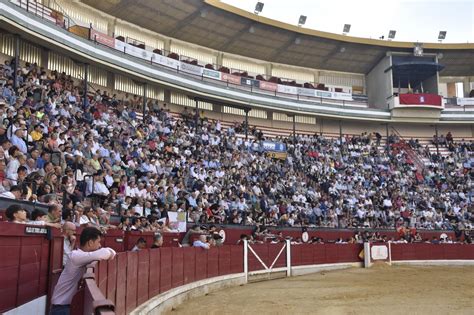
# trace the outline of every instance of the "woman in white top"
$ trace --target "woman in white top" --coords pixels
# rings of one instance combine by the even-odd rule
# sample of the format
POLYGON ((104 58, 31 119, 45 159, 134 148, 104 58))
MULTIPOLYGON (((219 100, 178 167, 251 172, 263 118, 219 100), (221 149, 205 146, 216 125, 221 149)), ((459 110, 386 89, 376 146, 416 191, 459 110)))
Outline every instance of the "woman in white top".
POLYGON ((93 226, 98 227, 99 225, 99 223, 94 211, 89 207, 86 207, 82 216, 81 217, 79 222, 80 226, 93 226))

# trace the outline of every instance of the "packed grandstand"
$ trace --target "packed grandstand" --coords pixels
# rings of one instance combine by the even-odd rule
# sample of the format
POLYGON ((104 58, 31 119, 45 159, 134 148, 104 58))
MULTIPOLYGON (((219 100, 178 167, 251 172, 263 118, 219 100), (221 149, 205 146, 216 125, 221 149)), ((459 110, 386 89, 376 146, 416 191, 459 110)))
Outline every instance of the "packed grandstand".
MULTIPOLYGON (((342 228, 405 228, 454 230, 460 233, 471 229, 474 218, 472 210, 473 142, 440 139, 440 145, 449 147, 449 155, 443 158, 428 152, 431 164, 420 177, 416 177, 416 167, 399 142, 397 135, 390 135, 388 150, 379 148, 382 135, 370 131, 360 135, 345 135, 341 138, 328 138, 323 134, 307 134, 274 139, 288 146, 287 159, 275 159, 263 151, 261 142, 269 138, 255 127, 251 128, 251 137, 245 140, 241 121, 224 129, 220 121, 214 121, 187 109, 177 115, 152 101, 148 105, 144 121, 137 114, 142 102, 136 95, 119 97, 99 90, 91 92, 84 103, 80 83, 63 73, 49 72, 33 64, 24 64, 19 71, 17 92, 12 89, 12 70, 8 59, 2 67, 5 80, 2 89, 3 132, 1 153, 3 157, 2 196, 20 199, 27 198, 50 204, 58 203, 63 205, 61 216, 38 212, 32 220, 45 220, 51 223, 70 221, 80 225, 92 225, 111 228, 110 215, 119 215, 122 230, 165 231, 168 212, 184 212, 189 223, 342 228), (11 193, 19 187, 22 195, 11 193)), ((413 140, 409 144, 416 150, 427 151, 413 140)))
MULTIPOLYGON (((0 86, 0 196, 3 238, 12 233, 20 238, 45 234, 48 240, 47 260, 49 280, 46 305, 59 308, 66 305, 63 292, 52 294, 59 273, 79 247, 92 251, 100 248, 99 240, 121 253, 107 268, 87 270, 89 274, 110 271, 117 282, 119 263, 128 273, 138 269, 139 252, 149 248, 196 247, 192 262, 196 264, 201 248, 210 250, 204 264, 213 259, 226 259, 223 274, 249 272, 239 262, 247 259, 241 245, 265 246, 265 263, 253 252, 268 271, 275 263, 283 269, 283 250, 287 245, 286 259, 297 264, 309 253, 309 263, 361 262, 364 243, 395 244, 394 256, 414 258, 405 254, 399 245, 410 243, 420 245, 419 255, 433 250, 424 246, 453 243, 457 255, 473 241, 474 211, 474 143, 471 119, 465 108, 440 116, 448 101, 436 94, 434 104, 422 104, 434 95, 411 91, 410 82, 405 88, 390 86, 392 107, 368 108, 379 95, 355 92, 359 87, 338 87, 311 82, 282 79, 276 75, 264 75, 199 61, 164 49, 145 50, 145 44, 128 41, 128 37, 107 35, 89 26, 85 37, 69 24, 72 20, 54 4, 55 10, 34 1, 26 3, 11 0, 10 10, 22 10, 54 28, 107 52, 119 49, 127 59, 144 64, 151 55, 150 68, 178 62, 178 79, 199 81, 193 72, 200 67, 200 82, 213 88, 265 95, 276 107, 255 107, 223 98, 201 97, 183 90, 183 104, 173 104, 171 95, 182 87, 175 83, 157 87, 168 97, 147 97, 147 83, 141 83, 143 94, 89 82, 88 69, 77 76, 58 60, 67 60, 62 51, 43 55, 53 61, 42 63, 20 58, 20 37, 14 36, 16 49, 1 47, 0 86), (351 128, 358 123, 359 134, 342 132, 343 119, 354 119, 351 128), (285 98, 302 105, 296 109, 276 106, 285 98), (419 103, 397 104, 404 94, 408 98, 420 94, 419 103), (416 109, 435 119, 418 123, 416 109), (201 69, 208 69, 210 78, 216 75, 222 82, 206 81, 201 69), (268 126, 266 119, 284 116, 281 129, 277 118, 268 126), (393 126, 414 130, 405 136, 393 126), (252 110, 262 116, 249 121, 248 114, 252 110), (347 246, 347 251, 333 248, 334 244, 347 246), (340 112, 347 116, 335 117, 329 110, 340 112), (324 118, 332 131, 324 133, 324 118), (98 241, 94 246, 84 247, 86 241, 98 241), (315 114, 321 127, 316 131, 316 119, 307 113, 315 114), (329 253, 319 261, 317 251, 329 253), (60 239, 60 249, 54 247, 54 238, 60 239), (468 131, 455 124, 460 118, 468 131), (18 226, 35 227, 23 232, 18 226), (296 116, 302 119, 296 131, 296 116), (421 129, 423 136, 411 137, 421 129), (272 264, 270 253, 278 254, 272 264), (453 124, 448 115, 456 115, 453 124), (393 127, 387 120, 392 114, 393 127), (438 133, 439 124, 445 131, 438 133)), ((97 282, 103 294, 114 302, 102 306, 128 313, 155 295, 194 281, 175 281, 175 273, 169 285, 160 280, 157 291, 148 294, 122 306, 113 284, 97 282)), ((151 257, 165 257, 183 270, 183 254, 171 251, 147 252, 145 268, 153 267, 151 257)), ((19 298, 13 303, 0 300, 0 311, 22 306, 19 298)), ((116 253, 111 249, 94 260, 113 259, 116 253)), ((445 248, 437 250, 450 259, 459 258, 445 248)), ((89 68, 89 63, 72 59, 75 67, 89 68)), ((106 77, 123 74, 111 67, 106 77)), ((419 78, 422 89, 432 78, 419 78)), ((472 101, 473 90, 460 100, 472 101)), ((201 279, 217 276, 209 270, 201 279)), ((4 24, 0 42, 6 43, 4 24)), ((81 305, 89 306, 82 295, 81 305)), ((128 76, 140 75, 127 70, 128 76)))

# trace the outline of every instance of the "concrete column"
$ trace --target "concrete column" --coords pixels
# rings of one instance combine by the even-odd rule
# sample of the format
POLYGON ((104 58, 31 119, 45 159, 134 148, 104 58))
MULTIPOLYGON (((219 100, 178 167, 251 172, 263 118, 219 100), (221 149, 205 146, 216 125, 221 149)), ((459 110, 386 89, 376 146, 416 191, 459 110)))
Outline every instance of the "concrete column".
POLYGON ((163 47, 166 52, 165 55, 167 55, 171 50, 171 39, 164 39, 164 45, 163 47))
POLYGON ((84 66, 84 94, 83 105, 84 109, 86 108, 89 102, 88 99, 88 83, 89 77, 88 79, 89 73, 89 64, 85 63, 84 66))
POLYGON ((172 103, 171 102, 171 91, 169 89, 165 89, 164 92, 164 102, 168 104, 172 103))
POLYGON ((266 111, 267 113, 267 120, 271 120, 272 121, 271 124, 273 127, 273 111, 267 109, 266 111))
POLYGON ((249 117, 249 115, 248 114, 251 109, 245 109, 245 139, 248 140, 249 123, 248 119, 249 117))
POLYGON ((465 79, 463 81, 463 87, 464 97, 468 97, 471 90, 470 87, 470 83, 471 81, 469 77, 465 77, 465 79))
POLYGON ((113 72, 108 71, 107 74, 107 84, 106 88, 110 91, 114 91, 115 89, 115 76, 113 72))
POLYGON ((217 52, 216 59, 217 68, 216 70, 221 67, 223 63, 223 59, 224 53, 222 52, 217 52))
POLYGON ((266 79, 270 78, 272 75, 273 64, 272 63, 268 63, 266 64, 265 65, 265 74, 267 77, 266 79))
POLYGON ((213 103, 213 112, 220 113, 222 113, 222 105, 213 103))
POLYGON ((319 85, 320 81, 320 71, 315 71, 314 74, 314 80, 313 78, 314 86, 316 87, 318 83, 319 85))
POLYGON ((113 19, 109 19, 107 25, 107 35, 110 36, 115 37, 115 31, 116 23, 117 19, 115 18, 111 18, 113 19))
POLYGON ((145 121, 146 112, 147 96, 147 90, 148 86, 146 82, 143 85, 143 100, 142 109, 143 117, 143 121, 145 121))
MULTIPOLYGON (((49 50, 45 48, 42 48, 41 51, 41 57, 40 61, 41 63, 41 67, 44 67, 45 69, 49 69, 49 50)), ((52 70, 51 68, 50 70, 52 70)))
POLYGON ((21 70, 20 63, 20 37, 19 35, 15 35, 14 38, 15 39, 14 44, 14 58, 13 73, 13 77, 14 82, 13 84, 15 90, 18 87, 17 72, 20 68, 21 70))

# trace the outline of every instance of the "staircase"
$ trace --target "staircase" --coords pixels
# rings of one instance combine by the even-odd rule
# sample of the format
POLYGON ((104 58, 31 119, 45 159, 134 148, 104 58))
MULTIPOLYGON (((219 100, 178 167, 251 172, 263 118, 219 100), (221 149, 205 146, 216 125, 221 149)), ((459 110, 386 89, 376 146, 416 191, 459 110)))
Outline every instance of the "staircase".
POLYGON ((417 170, 416 171, 416 177, 419 182, 422 182, 424 178, 423 176, 423 172, 425 168, 425 162, 421 156, 416 152, 413 150, 409 144, 398 131, 393 127, 391 127, 392 131, 398 136, 399 140, 399 142, 393 146, 396 146, 403 150, 407 155, 410 160, 415 166, 417 170))

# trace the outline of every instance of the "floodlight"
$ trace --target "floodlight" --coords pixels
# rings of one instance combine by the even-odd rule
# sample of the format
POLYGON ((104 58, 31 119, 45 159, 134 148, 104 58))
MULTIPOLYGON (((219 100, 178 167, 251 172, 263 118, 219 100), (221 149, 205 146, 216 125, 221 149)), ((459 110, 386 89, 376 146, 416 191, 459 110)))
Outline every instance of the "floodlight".
POLYGON ((388 39, 391 40, 393 40, 395 38, 396 34, 396 30, 390 30, 388 35, 388 39))
POLYGON ((307 17, 303 15, 300 15, 298 22, 298 26, 301 26, 305 24, 307 17))
POLYGON ((351 26, 351 24, 344 24, 343 30, 343 34, 345 35, 350 32, 351 26))
POLYGON ((447 31, 440 31, 438 37, 438 41, 440 42, 446 38, 447 31))
POLYGON ((258 14, 262 12, 264 5, 264 3, 262 2, 257 2, 256 6, 255 7, 254 13, 258 15, 258 14))

